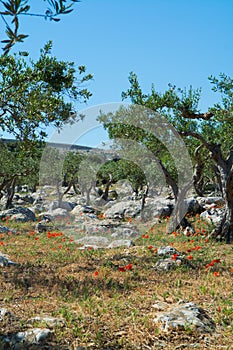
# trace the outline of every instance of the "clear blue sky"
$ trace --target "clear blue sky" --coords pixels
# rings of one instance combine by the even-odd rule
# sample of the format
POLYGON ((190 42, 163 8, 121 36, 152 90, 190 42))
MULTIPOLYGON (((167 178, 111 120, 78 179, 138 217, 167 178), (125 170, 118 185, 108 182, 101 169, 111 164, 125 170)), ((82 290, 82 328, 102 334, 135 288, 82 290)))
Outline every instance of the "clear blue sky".
MULTIPOLYGON (((94 74, 94 80, 87 85, 88 89, 94 94, 86 106, 89 107, 98 104, 121 101, 121 92, 126 90, 129 86, 128 79, 129 72, 133 71, 137 74, 142 87, 145 92, 149 92, 152 82, 157 90, 163 91, 169 82, 181 87, 190 86, 203 88, 203 95, 201 106, 203 110, 215 102, 216 98, 210 87, 208 80, 208 75, 218 75, 221 71, 233 77, 233 0, 227 0, 108 0, 83 0, 74 6, 74 10, 71 14, 61 17, 60 23, 46 22, 41 19, 25 17, 21 19, 21 31, 31 34, 24 44, 18 45, 17 50, 29 50, 33 58, 37 57, 39 50, 50 38, 53 42, 53 54, 61 59, 74 61, 78 65, 86 65, 88 73, 94 74)), ((44 1, 32 0, 32 10, 36 12, 44 6, 44 1)), ((86 107, 80 105, 80 110, 86 107)))

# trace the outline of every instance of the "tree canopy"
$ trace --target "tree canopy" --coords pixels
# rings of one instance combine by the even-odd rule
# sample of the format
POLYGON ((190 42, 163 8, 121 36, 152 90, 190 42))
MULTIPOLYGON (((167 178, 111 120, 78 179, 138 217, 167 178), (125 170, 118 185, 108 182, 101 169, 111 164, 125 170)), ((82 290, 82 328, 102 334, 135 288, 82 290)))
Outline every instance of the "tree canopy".
POLYGON ((22 141, 40 139, 46 137, 45 127, 52 124, 56 127, 61 127, 63 123, 68 121, 75 113, 76 109, 74 104, 75 100, 85 102, 92 94, 82 85, 93 77, 89 74, 85 74, 85 66, 80 66, 76 68, 73 62, 60 61, 51 55, 51 43, 49 43, 41 51, 41 55, 36 62, 23 56, 17 54, 4 56, 0 56, 0 127, 3 132, 8 132, 17 139, 22 141))
MULTIPOLYGON (((167 119, 174 127, 181 137, 183 137, 191 155, 193 156, 194 168, 198 166, 194 172, 197 176, 203 166, 201 150, 205 150, 206 161, 212 161, 215 165, 214 169, 219 180, 223 198, 225 199, 226 207, 224 216, 218 227, 216 227, 212 234, 216 237, 224 237, 228 243, 233 237, 233 132, 233 79, 224 74, 220 74, 218 78, 212 76, 209 78, 213 91, 220 93, 221 97, 221 102, 217 102, 214 106, 210 106, 206 112, 202 112, 199 108, 199 103, 201 95, 201 89, 186 88, 182 89, 170 84, 165 92, 161 93, 156 91, 153 85, 150 93, 145 94, 141 88, 135 73, 131 73, 129 77, 130 87, 127 91, 122 93, 123 99, 129 98, 133 105, 138 105, 149 109, 167 119)), ((138 142, 142 142, 154 152, 158 157, 167 182, 173 189, 174 195, 178 198, 180 190, 175 177, 168 169, 167 165, 170 161, 169 150, 164 142, 158 142, 154 136, 147 132, 145 134, 145 123, 141 118, 141 124, 142 130, 135 128, 135 124, 131 125, 124 125, 124 116, 122 121, 121 113, 118 113, 118 119, 119 123, 116 123, 117 112, 115 115, 101 116, 103 124, 108 130, 111 137, 118 137, 124 135, 125 138, 132 138, 138 142)))

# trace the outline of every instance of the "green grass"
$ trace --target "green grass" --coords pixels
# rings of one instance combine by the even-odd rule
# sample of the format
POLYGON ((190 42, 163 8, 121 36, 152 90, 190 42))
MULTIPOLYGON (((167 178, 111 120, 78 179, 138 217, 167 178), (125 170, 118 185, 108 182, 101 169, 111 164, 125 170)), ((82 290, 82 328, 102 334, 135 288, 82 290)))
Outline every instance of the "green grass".
POLYGON ((191 219, 196 230, 194 235, 187 237, 180 233, 166 234, 166 220, 150 229, 143 231, 144 237, 137 238, 135 247, 106 250, 79 250, 72 240, 64 235, 35 234, 32 227, 28 224, 7 223, 8 226, 17 230, 17 234, 0 235, 0 250, 21 265, 0 268, 1 307, 5 307, 14 313, 21 321, 10 323, 4 322, 1 326, 2 334, 27 330, 26 319, 40 315, 63 317, 66 325, 56 327, 52 341, 53 349, 72 349, 76 346, 82 346, 87 349, 158 349, 158 342, 166 342, 166 349, 173 349, 180 344, 196 344, 196 348, 205 349, 230 349, 233 342, 233 271, 233 246, 208 240, 207 235, 211 228, 209 224, 196 217, 191 219), (194 302, 205 309, 218 326, 215 334, 208 335, 209 343, 205 341, 206 337, 188 329, 179 333, 162 334, 153 322, 155 311, 152 306, 156 300, 165 301, 172 304, 181 299, 194 302), (193 267, 192 269, 182 265, 173 270, 161 273, 153 269, 158 260, 157 247, 171 245, 183 254, 193 267), (121 272, 119 268, 132 263, 132 269, 121 272), (213 266, 205 267, 212 262, 219 259, 213 266))

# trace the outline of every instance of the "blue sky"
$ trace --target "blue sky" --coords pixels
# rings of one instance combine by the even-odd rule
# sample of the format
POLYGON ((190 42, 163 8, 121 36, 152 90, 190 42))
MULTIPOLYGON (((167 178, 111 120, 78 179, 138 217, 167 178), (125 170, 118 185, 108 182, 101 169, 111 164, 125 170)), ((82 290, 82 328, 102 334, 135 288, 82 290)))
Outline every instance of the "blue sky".
MULTIPOLYGON (((104 103, 121 102, 121 92, 126 90, 129 86, 128 80, 129 72, 133 71, 137 74, 142 87, 145 92, 149 92, 152 82, 158 91, 166 89, 168 82, 180 87, 187 87, 191 85, 195 88, 203 87, 203 95, 200 107, 204 110, 216 101, 216 96, 212 91, 207 76, 218 75, 221 71, 233 77, 233 0, 127 0, 83 0, 74 6, 74 11, 69 15, 63 16, 59 23, 55 23, 36 18, 24 17, 21 21, 21 30, 31 35, 23 44, 18 45, 17 50, 28 50, 35 59, 38 55, 39 50, 50 38, 53 42, 53 49, 52 53, 60 59, 73 61, 79 65, 86 65, 88 73, 93 73, 94 79, 86 86, 93 94, 87 105, 78 105, 79 109, 104 103)), ((100 136, 93 134, 82 142, 94 145, 99 142, 100 136)), ((43 8, 45 2, 32 0, 32 10, 35 12, 43 8)), ((99 130, 96 134, 106 137, 99 130)))

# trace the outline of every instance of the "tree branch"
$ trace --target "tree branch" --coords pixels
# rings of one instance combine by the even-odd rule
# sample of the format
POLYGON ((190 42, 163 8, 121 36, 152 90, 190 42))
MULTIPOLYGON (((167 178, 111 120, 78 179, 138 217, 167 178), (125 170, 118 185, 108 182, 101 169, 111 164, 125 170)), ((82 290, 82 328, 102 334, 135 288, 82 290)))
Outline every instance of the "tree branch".
POLYGON ((190 136, 195 138, 201 141, 202 144, 210 151, 212 158, 217 164, 219 166, 225 171, 227 170, 227 163, 222 154, 221 148, 221 144, 216 144, 208 143, 205 139, 204 137, 197 133, 189 131, 185 131, 187 132, 182 132, 178 133, 183 137, 187 137, 190 136))
POLYGON ((181 112, 183 117, 187 119, 197 119, 210 120, 214 115, 215 114, 211 112, 201 113, 195 113, 191 111, 183 109, 184 108, 178 108, 180 112, 181 112))

